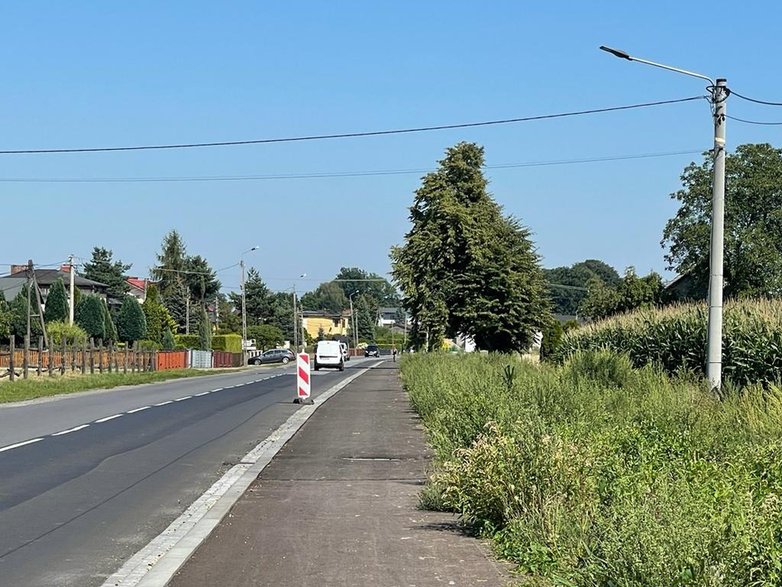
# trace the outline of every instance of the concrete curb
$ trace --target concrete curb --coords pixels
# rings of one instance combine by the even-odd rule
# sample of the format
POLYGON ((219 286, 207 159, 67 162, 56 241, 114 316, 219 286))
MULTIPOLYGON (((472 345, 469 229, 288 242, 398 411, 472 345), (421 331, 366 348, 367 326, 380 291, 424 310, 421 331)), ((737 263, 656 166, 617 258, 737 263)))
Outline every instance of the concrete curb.
POLYGON ((103 587, 159 587, 167 583, 208 536, 282 447, 301 427, 319 406, 360 376, 381 363, 377 363, 362 370, 317 396, 315 405, 303 405, 280 427, 255 447, 236 465, 229 470, 160 534, 132 557, 103 583, 103 587))

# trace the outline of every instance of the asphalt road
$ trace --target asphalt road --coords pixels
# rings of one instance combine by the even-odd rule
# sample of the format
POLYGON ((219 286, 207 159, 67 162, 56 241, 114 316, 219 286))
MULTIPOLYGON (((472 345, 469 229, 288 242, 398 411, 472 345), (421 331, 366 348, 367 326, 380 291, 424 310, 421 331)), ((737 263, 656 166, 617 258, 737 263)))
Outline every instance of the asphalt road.
MULTIPOLYGON (((98 586, 130 557, 164 529, 225 472, 299 408, 292 401, 295 391, 293 366, 282 368, 258 368, 245 372, 81 394, 45 401, 0 407, 0 585, 37 586, 98 586)), ((375 361, 352 360, 344 373, 323 370, 312 374, 313 398, 349 375, 351 370, 375 361)))

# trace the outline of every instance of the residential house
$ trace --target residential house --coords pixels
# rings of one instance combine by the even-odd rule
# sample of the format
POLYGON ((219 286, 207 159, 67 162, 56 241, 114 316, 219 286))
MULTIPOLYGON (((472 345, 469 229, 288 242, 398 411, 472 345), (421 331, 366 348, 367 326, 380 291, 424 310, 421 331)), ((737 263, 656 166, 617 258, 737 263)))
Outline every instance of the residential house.
POLYGON ((130 287, 128 294, 134 297, 139 303, 143 303, 146 299, 147 289, 149 285, 153 282, 147 278, 127 277, 126 281, 130 287))
MULTIPOLYGON (((59 269, 34 269, 35 280, 38 284, 44 305, 51 287, 58 278, 62 279, 68 293, 70 280, 69 270, 70 266, 66 264, 59 269)), ((27 265, 11 265, 9 275, 0 276, 0 287, 6 300, 11 301, 27 283, 27 265)), ((96 294, 105 299, 108 285, 76 275, 74 279, 74 287, 83 294, 96 294)))
POLYGON ((300 313, 302 322, 302 327, 313 339, 317 339, 321 334, 327 338, 342 337, 347 335, 348 329, 350 322, 350 310, 345 310, 340 313, 334 313, 323 311, 309 311, 305 310, 300 313))
MULTIPOLYGON (((391 327, 397 324, 397 316, 401 311, 407 320, 408 319, 407 315, 402 308, 390 307, 380 307, 378 310, 378 320, 377 325, 383 327, 391 327)), ((404 326, 404 324, 400 324, 400 326, 404 326)))

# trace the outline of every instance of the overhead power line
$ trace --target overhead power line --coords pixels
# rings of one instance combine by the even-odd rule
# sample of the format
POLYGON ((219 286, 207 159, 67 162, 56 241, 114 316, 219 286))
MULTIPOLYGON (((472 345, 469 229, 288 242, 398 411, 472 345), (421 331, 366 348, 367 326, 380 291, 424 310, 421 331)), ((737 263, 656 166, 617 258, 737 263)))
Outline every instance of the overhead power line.
POLYGON ((782 122, 758 121, 748 120, 728 115, 727 114, 727 118, 733 120, 737 122, 754 125, 771 126, 777 126, 782 125, 782 122))
POLYGON ((467 123, 463 123, 387 130, 317 135, 232 141, 186 143, 155 145, 104 147, 29 149, 0 150, 0 155, 23 154, 52 154, 160 150, 249 145, 351 138, 405 134, 465 128, 490 126, 579 116, 667 105, 705 99, 704 95, 692 97, 578 111, 467 123))
MULTIPOLYGON (((413 169, 328 172, 256 175, 219 176, 168 177, 107 178, 0 178, 0 183, 138 183, 161 182, 203 182, 252 181, 298 179, 342 178, 415 174, 429 173, 433 169, 413 169)), ((483 166, 483 170, 554 166, 655 158, 703 153, 709 149, 692 149, 679 151, 626 155, 605 156, 589 158, 526 162, 483 166)))
POLYGON ((741 99, 751 102, 764 105, 775 106, 782 106, 782 102, 767 101, 753 98, 740 94, 736 92, 732 89, 730 89, 729 93, 731 96, 735 96, 741 99))

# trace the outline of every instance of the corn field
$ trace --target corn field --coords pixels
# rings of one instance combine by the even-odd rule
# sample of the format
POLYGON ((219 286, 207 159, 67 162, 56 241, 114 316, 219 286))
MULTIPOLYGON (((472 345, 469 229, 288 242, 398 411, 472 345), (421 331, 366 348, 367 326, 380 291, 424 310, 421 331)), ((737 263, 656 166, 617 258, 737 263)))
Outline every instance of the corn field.
MULTIPOLYGON (((698 374, 705 372, 707 319, 708 309, 705 303, 676 305, 660 309, 638 311, 598 322, 570 332, 564 337, 556 355, 560 363, 578 351, 605 349, 627 354, 636 368, 653 363, 669 373, 692 372, 698 374)), ((736 386, 779 381, 782 370, 782 300, 738 300, 727 303, 724 309, 723 342, 723 375, 736 386)))

